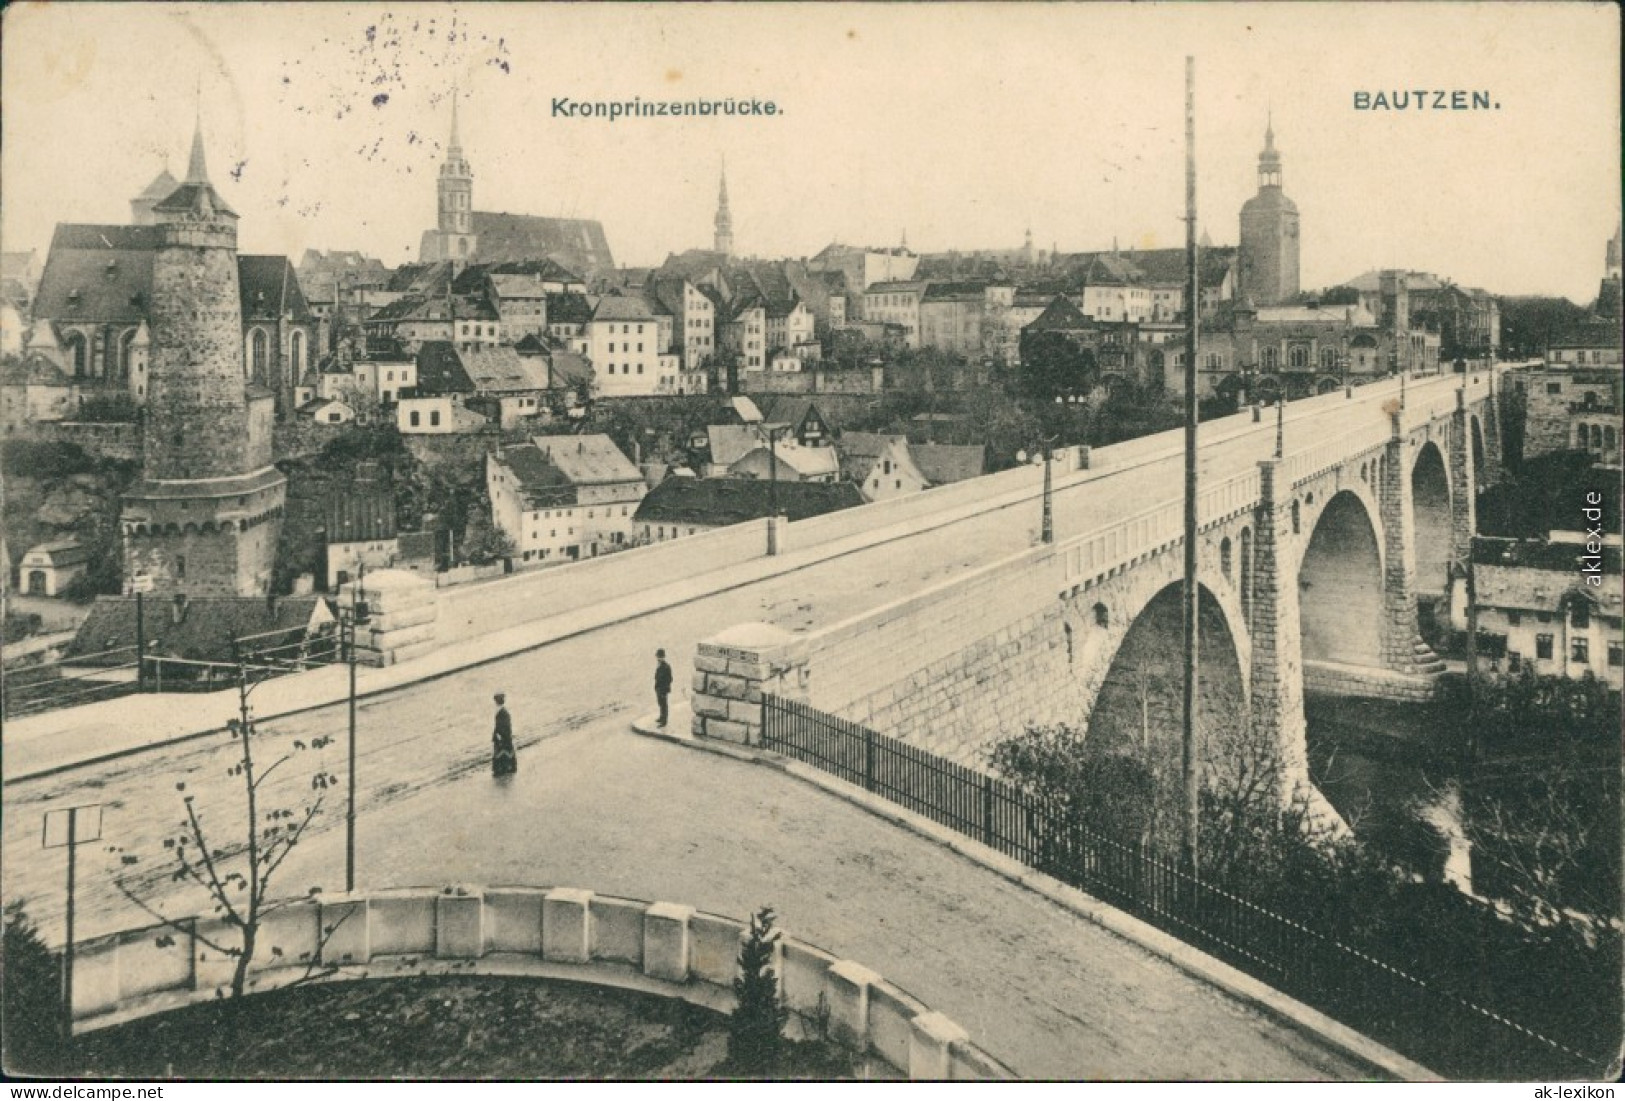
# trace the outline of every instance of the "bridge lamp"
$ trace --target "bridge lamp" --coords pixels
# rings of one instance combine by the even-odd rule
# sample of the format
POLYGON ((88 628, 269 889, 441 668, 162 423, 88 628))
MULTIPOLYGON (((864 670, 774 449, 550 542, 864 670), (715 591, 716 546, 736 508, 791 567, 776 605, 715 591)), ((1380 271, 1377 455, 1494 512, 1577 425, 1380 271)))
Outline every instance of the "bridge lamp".
POLYGON ((1041 543, 1052 544, 1054 540, 1053 513, 1052 448, 1059 435, 1041 441, 1042 451, 1028 452, 1025 448, 1016 452, 1016 458, 1019 463, 1036 465, 1042 463, 1044 473, 1042 499, 1041 543))

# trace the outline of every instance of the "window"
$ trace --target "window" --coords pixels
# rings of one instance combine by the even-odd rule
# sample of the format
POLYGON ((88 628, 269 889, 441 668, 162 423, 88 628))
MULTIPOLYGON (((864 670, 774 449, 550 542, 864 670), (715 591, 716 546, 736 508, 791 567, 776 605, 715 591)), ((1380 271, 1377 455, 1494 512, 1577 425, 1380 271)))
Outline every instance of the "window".
POLYGON ((1552 659, 1554 635, 1542 633, 1536 635, 1536 659, 1547 660, 1552 659))
POLYGON ((1589 639, 1585 637, 1576 637, 1571 640, 1571 662, 1578 664, 1589 664, 1589 639))
POLYGON ((1293 345, 1289 351, 1289 363, 1291 367, 1300 369, 1308 366, 1309 353, 1306 347, 1299 345, 1293 345))
POLYGON ((410 426, 415 427, 420 426, 421 420, 420 412, 414 410, 410 412, 409 417, 410 426))
POLYGON ((430 426, 439 426, 440 422, 440 410, 430 410, 430 426))
POLYGON ((185 579, 186 575, 186 560, 184 555, 178 555, 175 560, 175 575, 177 579, 185 579))
POLYGON ((1549 382, 1546 386, 1546 392, 1550 395, 1556 395, 1562 393, 1562 387, 1560 382, 1549 382))
POLYGON ((1261 367, 1266 370, 1277 370, 1279 366, 1279 354, 1278 349, 1271 347, 1267 347, 1262 350, 1261 357, 1261 367))
POLYGON ((1518 626, 1521 622, 1521 612, 1516 610, 1509 610, 1506 614, 1506 618, 1509 626, 1518 626))
POLYGON ((1607 645, 1607 662, 1610 668, 1619 668, 1625 664, 1625 645, 1617 641, 1610 641, 1607 645))
POLYGON ((1573 627, 1577 629, 1586 629, 1590 626, 1589 605, 1583 600, 1576 600, 1571 609, 1571 622, 1573 627))

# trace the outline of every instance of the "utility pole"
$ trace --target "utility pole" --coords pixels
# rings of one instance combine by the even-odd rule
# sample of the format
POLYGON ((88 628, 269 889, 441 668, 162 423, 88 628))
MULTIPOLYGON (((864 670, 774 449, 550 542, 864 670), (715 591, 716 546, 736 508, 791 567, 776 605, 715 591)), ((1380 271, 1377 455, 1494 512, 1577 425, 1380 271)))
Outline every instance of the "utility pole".
POLYGON ((1041 541, 1045 544, 1053 544, 1054 540, 1052 485, 1052 448, 1056 438, 1052 437, 1044 443, 1043 491, 1041 541))
POLYGON ((767 533, 767 556, 776 556, 778 552, 777 527, 778 514, 777 491, 777 469, 776 444, 779 434, 784 431, 788 431, 790 425, 767 428, 770 456, 769 511, 767 533))
POLYGON ((364 591, 362 585, 366 566, 358 564, 358 571, 347 617, 348 711, 348 750, 346 832, 346 893, 352 893, 355 889, 356 794, 357 740, 357 631, 363 606, 364 591))
POLYGON ((101 840, 102 804, 87 804, 45 812, 42 836, 42 848, 67 848, 65 934, 61 973, 61 1018, 59 1025, 64 1043, 70 1043, 73 1037, 73 1014, 76 896, 76 847, 80 844, 101 840))
POLYGON ((1184 570, 1182 600, 1184 656, 1182 712, 1182 753, 1185 820, 1183 851, 1185 867, 1192 876, 1197 875, 1199 843, 1199 751, 1196 727, 1196 701, 1199 668, 1198 637, 1199 588, 1197 582, 1197 389, 1196 385, 1199 302, 1197 235, 1194 88, 1195 57, 1186 56, 1186 242, 1187 264, 1186 309, 1187 313, 1185 391, 1184 462, 1184 570))

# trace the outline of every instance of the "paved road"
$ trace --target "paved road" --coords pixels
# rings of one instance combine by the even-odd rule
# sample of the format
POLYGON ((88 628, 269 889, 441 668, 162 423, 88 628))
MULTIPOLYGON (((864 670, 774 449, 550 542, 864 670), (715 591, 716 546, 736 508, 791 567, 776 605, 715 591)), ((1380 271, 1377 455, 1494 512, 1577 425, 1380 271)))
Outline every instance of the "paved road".
MULTIPOLYGON (((789 629, 820 628, 1030 545, 1037 528, 1036 507, 991 512, 938 532, 899 540, 369 700, 361 707, 360 783, 365 883, 445 882, 575 883, 639 897, 665 896, 735 915, 772 901, 807 939, 868 962, 990 1040, 989 1048, 1028 1075, 1340 1077, 1348 1068, 1162 964, 993 876, 831 799, 759 770, 644 742, 624 733, 632 714, 647 708, 654 647, 671 650, 682 687, 694 643, 733 623, 761 619, 789 629), (508 691, 527 771, 511 792, 492 793, 484 777, 491 692, 508 691), (1049 971, 1078 986, 1027 996, 1019 984, 1049 971), (974 960, 979 978, 959 985, 950 962, 974 960), (1061 951, 1066 961, 1033 965, 1061 951)), ((105 802, 107 845, 81 856, 80 936, 90 936, 140 919, 111 881, 126 854, 142 857, 130 874, 146 898, 166 897, 174 888, 161 873, 162 840, 180 821, 182 782, 212 823, 227 817, 239 784, 227 775, 236 753, 223 734, 5 787, 3 897, 24 897, 49 938, 60 939, 61 853, 37 848, 42 811, 81 802, 105 802)), ((1055 522, 1061 537, 1146 508, 1177 493, 1177 457, 1058 493, 1055 522)), ((282 890, 342 886, 342 816, 331 802, 318 832, 285 871, 282 890)), ((1287 440, 1313 443, 1348 428, 1351 415, 1378 416, 1382 393, 1294 413, 1287 440)), ((342 740, 326 750, 301 754, 265 783, 262 805, 299 805, 316 764, 343 773, 342 740)), ((1204 453, 1204 466, 1229 474, 1270 453, 1274 426, 1232 421, 1213 434, 1242 433, 1204 453)), ((344 731, 344 708, 331 707, 264 724, 261 765, 295 742, 344 731)), ((174 913, 192 912, 202 899, 177 899, 174 913)))

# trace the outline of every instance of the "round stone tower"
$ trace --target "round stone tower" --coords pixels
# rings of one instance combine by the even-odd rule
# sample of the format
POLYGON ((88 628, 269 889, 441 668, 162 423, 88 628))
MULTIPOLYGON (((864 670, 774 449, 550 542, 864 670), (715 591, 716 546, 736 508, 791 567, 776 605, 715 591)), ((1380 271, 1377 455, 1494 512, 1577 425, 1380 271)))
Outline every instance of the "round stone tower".
POLYGON ((1242 288, 1259 305, 1279 304, 1299 293, 1299 212, 1294 202, 1283 193, 1281 157, 1274 144, 1273 126, 1269 124, 1266 131, 1264 148, 1259 157, 1257 194, 1243 205, 1240 215, 1240 259, 1242 288))
POLYGON ((199 126, 186 180, 151 209, 159 230, 148 307, 150 335, 142 478, 125 496, 123 515, 126 578, 147 577, 156 592, 189 595, 263 595, 268 592, 286 481, 272 464, 273 395, 246 382, 237 259, 237 217, 209 183, 199 126))

